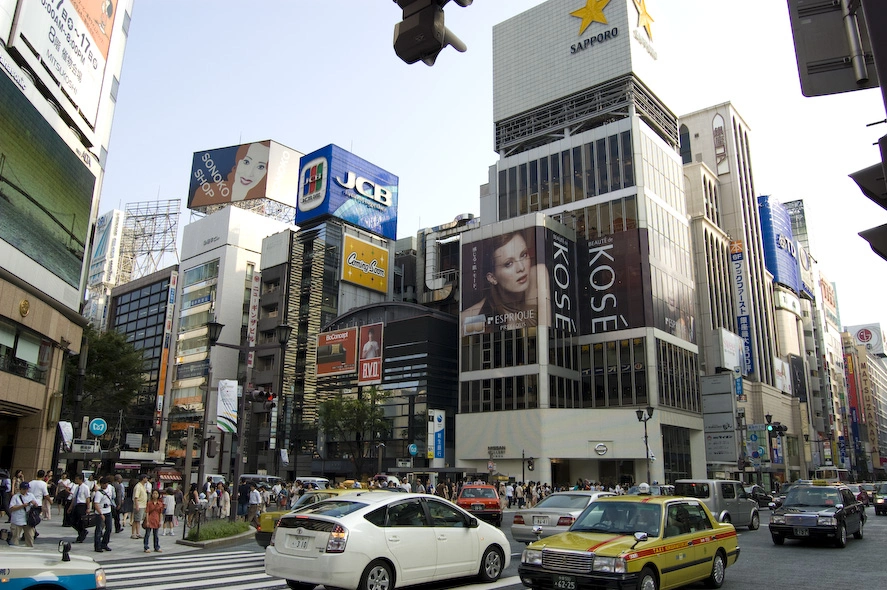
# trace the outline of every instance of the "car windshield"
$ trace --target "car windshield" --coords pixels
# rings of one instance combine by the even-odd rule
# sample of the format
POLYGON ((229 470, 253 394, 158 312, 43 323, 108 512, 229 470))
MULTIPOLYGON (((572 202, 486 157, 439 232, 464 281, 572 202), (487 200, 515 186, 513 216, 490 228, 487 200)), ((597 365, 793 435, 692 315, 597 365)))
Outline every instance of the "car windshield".
POLYGON ((498 499, 497 492, 491 488, 463 488, 461 496, 463 498, 477 498, 498 499))
POLYGON ((589 495, 566 494, 554 494, 545 498, 536 504, 536 508, 575 510, 580 510, 585 508, 588 504, 591 498, 589 495))
POLYGON ((840 493, 837 489, 831 488, 803 487, 795 487, 790 490, 783 504, 784 507, 789 508, 795 507, 800 508, 832 508, 842 502, 840 493))
POLYGON ((337 500, 326 500, 308 506, 298 512, 300 517, 311 515, 320 515, 332 517, 340 517, 364 508, 367 504, 361 502, 337 500))
POLYGON ((887 484, 883 484, 878 488, 877 493, 880 495, 887 495, 887 484))
POLYGON ((869 492, 874 491, 875 487, 874 484, 861 484, 861 488, 869 492))
POLYGON ((596 502, 589 505, 587 509, 580 515, 570 529, 571 532, 594 532, 630 535, 641 531, 646 532, 651 536, 659 536, 661 517, 661 507, 657 504, 651 504, 636 502, 596 502))

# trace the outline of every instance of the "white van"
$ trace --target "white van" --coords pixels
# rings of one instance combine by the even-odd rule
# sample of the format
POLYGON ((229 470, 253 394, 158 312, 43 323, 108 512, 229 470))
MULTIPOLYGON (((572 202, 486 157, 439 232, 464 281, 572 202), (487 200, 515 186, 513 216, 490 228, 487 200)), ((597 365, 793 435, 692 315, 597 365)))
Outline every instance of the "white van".
POLYGON ((296 477, 296 481, 301 481, 303 485, 312 484, 315 488, 320 489, 326 489, 330 487, 328 478, 309 476, 305 476, 303 477, 296 477))

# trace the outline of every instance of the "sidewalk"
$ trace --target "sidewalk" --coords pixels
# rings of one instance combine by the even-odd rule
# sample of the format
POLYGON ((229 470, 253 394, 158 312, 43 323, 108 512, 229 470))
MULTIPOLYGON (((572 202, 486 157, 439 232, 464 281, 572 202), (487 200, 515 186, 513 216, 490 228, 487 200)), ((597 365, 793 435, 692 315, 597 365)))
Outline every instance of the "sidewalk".
MULTIPOLYGON (((95 553, 93 539, 94 528, 89 529, 87 539, 82 543, 75 543, 77 532, 72 528, 62 526, 62 518, 54 505, 51 520, 43 520, 37 528, 39 536, 35 541, 35 549, 56 551, 59 541, 64 540, 72 543, 71 553, 89 556, 99 563, 104 564, 114 561, 137 558, 152 559, 156 557, 198 550, 201 548, 177 543, 183 536, 183 523, 174 529, 175 536, 158 536, 162 553, 153 552, 153 535, 149 542, 150 554, 144 553, 144 539, 130 539, 131 528, 127 525, 120 534, 112 531, 109 545, 111 552, 95 553)), ((9 525, 2 521, 0 527, 9 530, 9 525)))

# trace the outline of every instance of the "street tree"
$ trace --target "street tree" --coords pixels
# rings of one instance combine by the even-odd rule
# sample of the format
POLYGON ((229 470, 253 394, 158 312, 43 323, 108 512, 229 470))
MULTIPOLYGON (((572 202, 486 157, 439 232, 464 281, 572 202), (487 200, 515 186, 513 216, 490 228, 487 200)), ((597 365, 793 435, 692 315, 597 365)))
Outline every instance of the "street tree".
POLYGON ((320 427, 326 434, 329 440, 337 440, 340 450, 348 453, 357 477, 367 474, 366 466, 372 462, 369 454, 373 451, 381 451, 372 447, 372 441, 381 439, 389 427, 381 404, 387 395, 374 386, 362 390, 359 395, 337 395, 319 404, 318 413, 320 427))

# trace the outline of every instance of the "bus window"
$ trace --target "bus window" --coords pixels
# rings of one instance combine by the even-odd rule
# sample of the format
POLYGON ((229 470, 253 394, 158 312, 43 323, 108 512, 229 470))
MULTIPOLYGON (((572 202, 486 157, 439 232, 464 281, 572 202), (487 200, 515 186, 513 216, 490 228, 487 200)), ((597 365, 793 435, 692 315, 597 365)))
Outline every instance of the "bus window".
POLYGON ((815 470, 814 479, 819 480, 823 480, 830 483, 850 483, 850 478, 849 471, 846 469, 824 466, 825 467, 820 467, 815 470))

